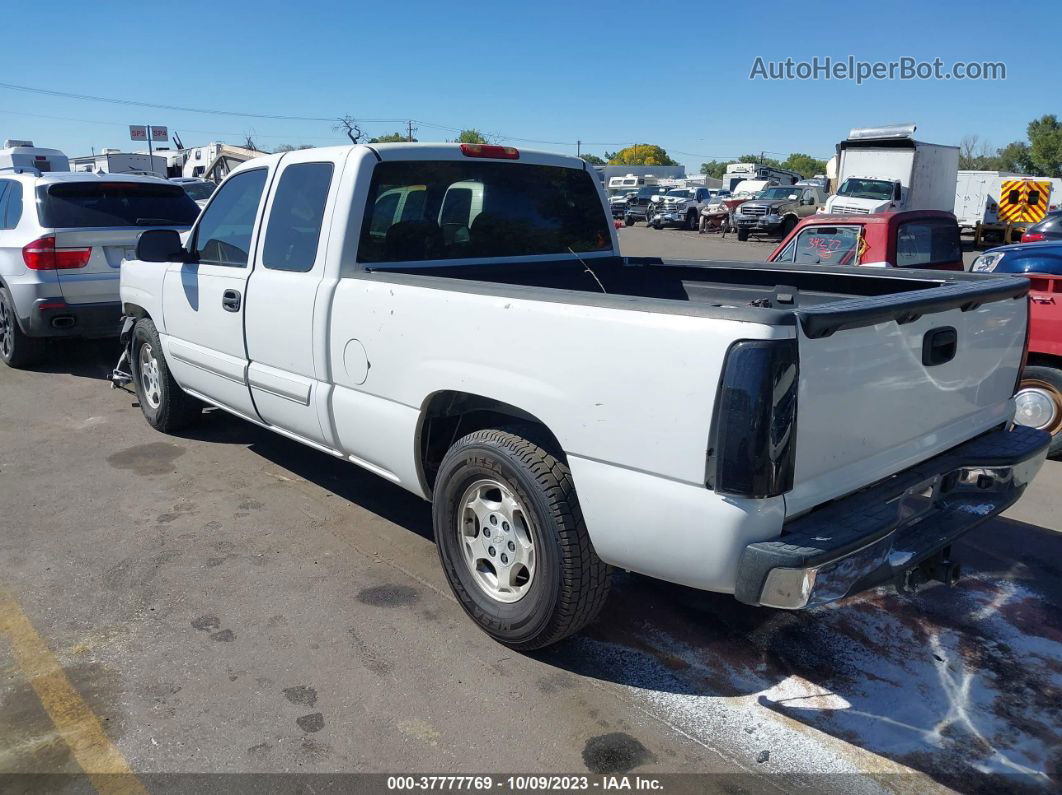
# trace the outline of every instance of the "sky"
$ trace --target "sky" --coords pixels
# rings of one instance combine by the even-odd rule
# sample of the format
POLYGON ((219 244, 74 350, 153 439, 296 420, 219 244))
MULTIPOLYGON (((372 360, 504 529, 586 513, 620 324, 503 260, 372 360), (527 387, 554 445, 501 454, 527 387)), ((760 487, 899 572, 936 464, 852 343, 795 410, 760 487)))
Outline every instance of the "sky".
MULTIPOLYGON (((730 3, 467 2, 257 2, 229 12, 216 2, 168 4, 47 0, 26 12, 33 21, 0 47, 0 83, 42 90, 231 113, 311 117, 322 121, 267 119, 83 100, 0 87, 0 138, 24 138, 80 156, 103 147, 136 148, 128 139, 128 124, 166 125, 189 147, 217 140, 238 144, 250 133, 259 146, 346 143, 326 119, 347 115, 360 119, 415 119, 419 140, 453 139, 456 129, 475 127, 516 146, 575 154, 581 139, 581 151, 600 155, 637 142, 659 144, 694 173, 705 160, 729 160, 753 151, 781 158, 794 151, 826 159, 850 128, 895 122, 917 122, 919 140, 957 145, 964 135, 976 135, 996 148, 1025 137, 1027 123, 1046 113, 1062 114, 1057 67, 1062 3, 1034 0, 1011 12, 997 2, 775 2, 743 6, 730 3), (756 60, 848 59, 862 60, 941 59, 946 70, 956 61, 1004 61, 1007 80, 852 81, 748 79, 756 60)), ((401 121, 364 121, 369 136, 405 129, 401 121)))

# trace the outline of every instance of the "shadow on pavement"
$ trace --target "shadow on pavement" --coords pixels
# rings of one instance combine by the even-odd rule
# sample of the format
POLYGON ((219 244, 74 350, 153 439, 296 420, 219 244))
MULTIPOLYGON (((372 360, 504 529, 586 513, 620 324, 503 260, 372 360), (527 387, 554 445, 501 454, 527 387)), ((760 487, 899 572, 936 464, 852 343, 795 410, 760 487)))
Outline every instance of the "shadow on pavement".
MULTIPOLYGON (((670 723, 711 743, 719 703, 732 703, 729 719, 763 725, 766 710, 923 772, 942 784, 965 792, 1057 788, 1062 758, 1062 581, 1057 533, 1013 520, 995 518, 956 544, 955 557, 963 563, 964 577, 953 590, 937 585, 907 597, 882 589, 833 605, 799 613, 747 607, 729 596, 702 592, 617 571, 612 596, 599 618, 581 634, 533 655, 542 662, 580 675, 623 685, 667 711, 670 723)), ((184 437, 213 443, 240 444, 272 463, 425 538, 432 539, 431 505, 381 478, 217 410, 207 410, 202 422, 184 437)))
POLYGON ((85 340, 77 339, 48 339, 40 361, 28 369, 35 372, 68 374, 80 377, 108 380, 121 354, 121 347, 118 339, 85 340))

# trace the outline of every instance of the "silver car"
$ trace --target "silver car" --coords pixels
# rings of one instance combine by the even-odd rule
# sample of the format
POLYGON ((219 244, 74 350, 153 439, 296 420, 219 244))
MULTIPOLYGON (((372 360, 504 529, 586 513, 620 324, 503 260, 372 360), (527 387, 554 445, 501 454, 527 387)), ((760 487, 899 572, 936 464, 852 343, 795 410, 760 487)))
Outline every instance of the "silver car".
POLYGON ((188 229, 199 213, 199 208, 180 186, 152 177, 71 172, 42 172, 24 168, 0 169, 0 360, 12 368, 32 365, 43 353, 42 339, 52 337, 114 337, 120 333, 119 267, 123 258, 133 255, 139 234, 147 228, 188 229))

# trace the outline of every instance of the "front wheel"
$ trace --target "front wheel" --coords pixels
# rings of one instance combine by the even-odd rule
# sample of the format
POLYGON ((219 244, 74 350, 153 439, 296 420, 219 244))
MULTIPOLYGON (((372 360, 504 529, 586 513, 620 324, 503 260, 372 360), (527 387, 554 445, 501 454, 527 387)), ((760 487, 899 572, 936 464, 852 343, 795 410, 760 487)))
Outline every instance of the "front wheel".
POLYGON ((749 238, 749 229, 747 228, 738 227, 737 232, 737 237, 739 241, 747 241, 749 238))
POLYGON ((1062 370, 1047 366, 1033 365, 1025 367, 1015 399, 1016 409, 1014 422, 1047 431, 1052 435, 1048 455, 1055 456, 1062 453, 1062 370))
POLYGON ((689 231, 697 231, 699 224, 699 217, 697 211, 692 211, 687 214, 686 226, 689 231))
POLYGON ((587 533, 569 469, 560 459, 524 436, 520 430, 491 429, 474 432, 457 441, 443 459, 434 489, 433 522, 438 552, 450 586, 466 613, 486 632, 501 643, 521 652, 542 648, 580 630, 596 616, 607 598, 612 570, 597 557, 587 533))
POLYGON ((624 224, 628 227, 633 226, 635 222, 632 216, 627 215, 624 219, 624 224))
POLYGON ((152 320, 145 318, 138 321, 133 330, 131 345, 131 359, 137 398, 145 418, 152 427, 164 433, 173 433, 194 423, 201 414, 201 403, 184 392, 172 377, 162 349, 160 337, 152 320))

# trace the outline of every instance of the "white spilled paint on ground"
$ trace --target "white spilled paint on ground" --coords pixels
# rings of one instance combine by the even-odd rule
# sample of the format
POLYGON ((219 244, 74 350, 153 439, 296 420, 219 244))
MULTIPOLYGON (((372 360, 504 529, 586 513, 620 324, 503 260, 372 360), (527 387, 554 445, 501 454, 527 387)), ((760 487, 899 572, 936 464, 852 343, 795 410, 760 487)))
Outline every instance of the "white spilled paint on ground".
MULTIPOLYGON (((580 653, 589 658, 587 672, 619 683, 651 714, 753 771, 795 777, 863 773, 855 790, 851 776, 837 783, 846 792, 890 791, 916 784, 920 792, 943 785, 964 789, 986 776, 1000 776, 997 783, 1050 788, 1049 772, 1057 746, 1059 706, 1045 703, 1041 695, 1062 689, 1062 646, 1025 611, 1051 604, 1013 573, 1006 579, 968 577, 960 588, 910 598, 883 591, 804 613, 775 613, 743 635, 689 632, 682 641, 647 623, 634 633, 635 642, 579 639, 580 653)), ((827 779, 811 778, 806 783, 820 791, 827 779)))

